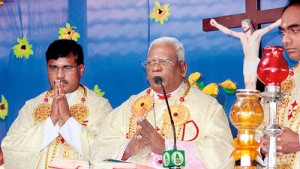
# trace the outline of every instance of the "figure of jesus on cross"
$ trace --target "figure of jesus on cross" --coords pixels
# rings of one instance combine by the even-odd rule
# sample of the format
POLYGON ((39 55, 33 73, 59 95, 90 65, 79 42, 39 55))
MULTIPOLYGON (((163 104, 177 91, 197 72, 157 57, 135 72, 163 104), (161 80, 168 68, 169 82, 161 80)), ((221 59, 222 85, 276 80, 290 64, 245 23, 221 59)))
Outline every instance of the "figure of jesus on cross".
POLYGON ((240 32, 233 31, 224 26, 220 24, 215 20, 211 18, 210 23, 210 24, 226 34, 239 38, 241 42, 243 48, 244 58, 243 71, 245 87, 247 89, 256 90, 257 74, 257 67, 260 60, 259 57, 259 53, 260 43, 262 36, 274 28, 280 25, 281 21, 281 19, 280 19, 266 27, 256 30, 255 31, 250 19, 245 19, 241 21, 241 25, 243 30, 244 31, 240 32))

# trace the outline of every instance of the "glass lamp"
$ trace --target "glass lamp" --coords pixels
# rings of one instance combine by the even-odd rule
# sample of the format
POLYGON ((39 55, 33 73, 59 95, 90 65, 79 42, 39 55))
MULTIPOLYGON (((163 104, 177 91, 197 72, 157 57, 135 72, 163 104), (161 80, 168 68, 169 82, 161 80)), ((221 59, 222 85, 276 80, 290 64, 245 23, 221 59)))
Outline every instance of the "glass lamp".
POLYGON ((276 124, 276 120, 277 104, 281 100, 282 94, 280 88, 281 83, 286 79, 289 73, 289 68, 287 63, 283 56, 283 48, 279 46, 268 46, 263 49, 263 57, 260 61, 258 65, 257 72, 258 78, 265 86, 265 90, 262 94, 263 100, 266 107, 269 112, 269 125, 265 127, 263 131, 265 135, 270 137, 268 154, 268 158, 267 169, 276 169, 276 137, 282 133, 280 126, 276 124))
POLYGON ((230 113, 230 120, 233 125, 238 129, 238 133, 237 138, 235 138, 233 142, 233 146, 235 149, 232 154, 233 157, 236 161, 240 159, 240 166, 236 166, 235 169, 254 169, 257 167, 252 166, 252 162, 256 157, 260 155, 257 150, 260 145, 255 139, 255 129, 263 123, 264 117, 263 109, 259 101, 260 92, 257 90, 240 89, 236 91, 237 99, 231 108, 230 113))

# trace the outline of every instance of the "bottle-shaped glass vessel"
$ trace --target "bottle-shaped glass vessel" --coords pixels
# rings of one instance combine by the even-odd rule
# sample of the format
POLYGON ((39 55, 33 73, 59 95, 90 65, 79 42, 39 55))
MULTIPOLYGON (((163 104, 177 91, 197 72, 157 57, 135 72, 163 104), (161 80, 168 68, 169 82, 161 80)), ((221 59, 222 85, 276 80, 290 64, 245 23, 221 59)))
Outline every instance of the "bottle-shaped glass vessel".
POLYGON ((255 168, 255 166, 251 166, 252 162, 259 154, 258 150, 259 144, 255 139, 255 129, 260 126, 263 122, 264 118, 264 114, 263 109, 260 103, 259 96, 260 98, 260 92, 257 90, 240 89, 236 91, 237 99, 231 108, 230 113, 230 120, 233 125, 238 129, 238 136, 233 140, 233 145, 235 149, 232 154, 235 160, 240 160, 241 166, 237 166, 234 168, 255 168))

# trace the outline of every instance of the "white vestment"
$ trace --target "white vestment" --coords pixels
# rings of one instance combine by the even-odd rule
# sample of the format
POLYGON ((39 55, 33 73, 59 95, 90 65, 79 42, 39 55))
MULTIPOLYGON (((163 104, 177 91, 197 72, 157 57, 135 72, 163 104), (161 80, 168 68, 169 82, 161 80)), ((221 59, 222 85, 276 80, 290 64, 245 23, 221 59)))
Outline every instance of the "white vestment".
MULTIPOLYGON (((193 148, 185 150, 186 158, 186 163, 193 163, 192 158, 201 160, 208 169, 226 169, 233 168, 234 164, 234 160, 230 156, 233 150, 232 144, 232 134, 229 126, 227 117, 222 107, 215 98, 207 95, 198 89, 192 86, 189 91, 185 96, 187 86, 184 82, 179 90, 169 98, 169 103, 172 110, 175 126, 176 124, 176 132, 179 148, 183 143, 193 148), (180 108, 186 107, 188 111, 184 111, 177 109, 173 109, 176 105, 180 108)), ((135 118, 133 111, 133 105, 141 106, 140 111, 142 112, 143 106, 148 106, 149 97, 141 99, 146 96, 152 96, 155 94, 153 90, 147 89, 136 95, 131 96, 126 102, 112 111, 101 125, 106 130, 101 130, 96 141, 92 149, 92 160, 103 160, 109 158, 120 159, 129 141, 135 133, 135 129, 136 125, 135 118)), ((172 128, 168 121, 167 109, 165 100, 155 99, 148 112, 143 115, 166 141, 167 145, 166 149, 172 149, 171 144, 173 140, 173 135, 172 128)), ((161 155, 154 154, 145 146, 136 154, 127 160, 136 163, 150 166, 156 168, 161 168, 161 155)))
POLYGON ((70 110, 76 112, 70 119, 63 125, 61 120, 55 125, 53 127, 54 138, 47 141, 51 135, 47 135, 49 130, 45 128, 45 124, 49 118, 43 116, 49 112, 43 110, 39 105, 51 105, 52 101, 52 97, 48 97, 45 102, 46 92, 26 102, 19 112, 18 116, 10 128, 6 136, 2 142, 2 148, 5 164, 5 168, 10 169, 42 169, 47 168, 53 158, 55 157, 67 159, 84 160, 90 159, 90 146, 94 141, 100 129, 100 124, 105 116, 112 110, 110 103, 105 99, 85 87, 80 87, 76 92, 77 93, 69 104, 70 110), (35 113, 38 107, 44 111, 39 111, 39 113, 35 113), (83 107, 87 108, 85 114, 82 109, 83 107), (57 136, 55 134, 61 131, 62 133, 57 136), (85 95, 84 88, 86 89, 86 97, 85 95))

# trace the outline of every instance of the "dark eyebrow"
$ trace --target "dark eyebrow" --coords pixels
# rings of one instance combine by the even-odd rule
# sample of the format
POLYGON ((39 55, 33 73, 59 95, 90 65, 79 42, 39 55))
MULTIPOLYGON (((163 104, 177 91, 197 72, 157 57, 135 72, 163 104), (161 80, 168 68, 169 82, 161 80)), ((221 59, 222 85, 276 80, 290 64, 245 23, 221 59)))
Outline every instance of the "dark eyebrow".
POLYGON ((281 31, 283 30, 290 29, 297 27, 300 27, 300 24, 294 24, 287 26, 287 28, 286 29, 280 26, 278 29, 281 31))
POLYGON ((298 24, 292 24, 293 25, 289 25, 287 28, 287 29, 291 29, 296 27, 300 27, 300 25, 298 24))
POLYGON ((291 24, 293 25, 289 25, 288 28, 300 27, 300 25, 298 24, 291 24))

